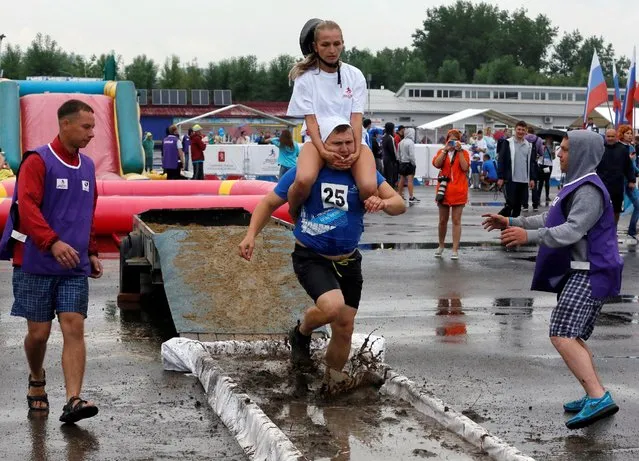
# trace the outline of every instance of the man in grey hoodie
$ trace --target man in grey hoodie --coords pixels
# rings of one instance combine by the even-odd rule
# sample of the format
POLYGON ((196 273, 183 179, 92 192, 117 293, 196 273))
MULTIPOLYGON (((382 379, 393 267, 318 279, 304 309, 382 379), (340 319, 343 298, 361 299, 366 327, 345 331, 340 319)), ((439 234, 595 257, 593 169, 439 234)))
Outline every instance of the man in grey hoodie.
POLYGON ((415 146, 415 128, 405 128, 404 137, 400 142, 398 151, 399 165, 399 177, 398 192, 403 198, 403 190, 405 181, 407 183, 409 194, 409 203, 420 202, 414 195, 414 186, 413 182, 416 169, 415 146))
POLYGON ((584 130, 570 132, 562 141, 558 155, 562 171, 566 173, 566 183, 545 214, 530 217, 510 218, 493 214, 485 215, 484 227, 488 230, 501 229, 502 244, 512 247, 532 242, 540 243, 532 289, 557 293, 558 303, 551 316, 550 325, 551 342, 587 393, 583 398, 564 404, 564 411, 578 414, 565 423, 569 429, 581 428, 618 411, 618 407, 603 386, 596 372, 592 354, 585 341, 590 337, 597 318, 606 299, 619 294, 623 264, 618 251, 614 214, 610 196, 604 184, 596 173, 596 169, 604 153, 603 139, 598 134, 584 130))

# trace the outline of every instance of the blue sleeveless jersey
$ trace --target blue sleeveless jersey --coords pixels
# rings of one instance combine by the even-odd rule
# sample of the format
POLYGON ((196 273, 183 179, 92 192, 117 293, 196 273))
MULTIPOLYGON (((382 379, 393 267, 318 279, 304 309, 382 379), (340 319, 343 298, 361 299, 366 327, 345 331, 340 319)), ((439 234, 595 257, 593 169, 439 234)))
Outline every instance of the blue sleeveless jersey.
MULTIPOLYGON (((364 228, 363 219, 365 211, 363 204, 359 198, 359 191, 350 170, 346 171, 339 171, 324 167, 320 171, 317 179, 313 186, 309 197, 302 207, 299 219, 294 230, 294 235, 302 244, 318 253, 331 256, 350 253, 358 246, 364 228)), ((274 190, 279 197, 286 200, 289 187, 294 183, 297 168, 292 168, 280 180, 274 190)), ((377 185, 382 184, 385 180, 381 174, 377 173, 377 185)))

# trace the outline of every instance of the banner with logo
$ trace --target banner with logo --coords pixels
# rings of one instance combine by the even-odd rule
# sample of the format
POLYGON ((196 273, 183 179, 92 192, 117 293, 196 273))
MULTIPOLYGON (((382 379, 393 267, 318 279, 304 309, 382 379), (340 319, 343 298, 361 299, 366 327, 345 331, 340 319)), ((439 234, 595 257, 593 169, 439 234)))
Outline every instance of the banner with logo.
POLYGON ((279 165, 277 161, 279 152, 279 150, 276 146, 270 145, 249 145, 247 150, 248 160, 248 166, 249 170, 246 174, 255 175, 277 176, 279 173, 279 165))
POLYGON ((204 174, 215 175, 245 175, 244 168, 245 151, 247 146, 243 145, 221 144, 209 144, 204 152, 205 157, 204 166, 204 174))
MULTIPOLYGON (((279 174, 279 165, 277 161, 279 150, 275 145, 255 145, 214 144, 207 146, 205 152, 204 173, 212 175, 276 176, 279 174)), ((439 170, 432 166, 432 161, 438 151, 443 146, 418 144, 415 146, 416 168, 415 178, 437 179, 439 170)))

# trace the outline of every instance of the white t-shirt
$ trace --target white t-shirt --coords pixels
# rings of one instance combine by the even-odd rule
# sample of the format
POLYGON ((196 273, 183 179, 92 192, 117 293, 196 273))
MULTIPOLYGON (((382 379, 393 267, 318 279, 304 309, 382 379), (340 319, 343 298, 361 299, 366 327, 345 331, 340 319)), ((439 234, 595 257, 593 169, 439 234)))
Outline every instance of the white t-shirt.
POLYGON ((482 139, 478 140, 476 140, 475 144, 478 149, 483 149, 482 154, 487 152, 487 145, 486 141, 482 136, 482 139))
MULTIPOLYGON (((365 77, 359 69, 343 62, 340 67, 341 85, 338 85, 338 72, 330 73, 315 68, 307 71, 295 80, 293 92, 287 111, 287 116, 294 117, 302 117, 313 114, 318 120, 327 116, 340 117, 350 121, 352 113, 364 113, 367 96, 367 89, 365 77)), ((302 131, 307 130, 305 124, 302 131)))

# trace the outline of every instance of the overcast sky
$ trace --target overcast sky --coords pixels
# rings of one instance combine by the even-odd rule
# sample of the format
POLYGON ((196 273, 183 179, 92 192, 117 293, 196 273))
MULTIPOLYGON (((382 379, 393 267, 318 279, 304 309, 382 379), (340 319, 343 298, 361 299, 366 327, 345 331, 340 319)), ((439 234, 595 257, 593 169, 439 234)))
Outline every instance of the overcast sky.
MULTIPOLYGON (((377 50, 387 47, 391 48, 411 46, 414 31, 421 27, 428 7, 454 3, 454 0, 406 0, 395 2, 376 0, 260 0, 167 1, 163 0, 114 0, 106 1, 84 0, 24 0, 13 3, 11 8, 3 8, 0 17, 0 33, 7 35, 6 42, 27 48, 37 32, 51 35, 63 49, 87 56, 106 52, 112 49, 128 63, 135 55, 144 54, 160 62, 173 53, 179 55, 183 62, 197 58, 200 65, 230 57, 254 54, 261 61, 267 61, 280 54, 299 55, 298 39, 299 31, 306 20, 312 17, 336 20, 342 27, 347 46, 377 50)), ((490 2, 509 9, 525 6, 531 15, 546 14, 561 32, 578 28, 584 36, 601 35, 615 47, 617 54, 631 55, 633 44, 630 38, 637 34, 636 0, 614 0, 615 26, 601 19, 606 7, 598 0, 538 0, 534 1, 510 0, 494 0, 490 2)))

